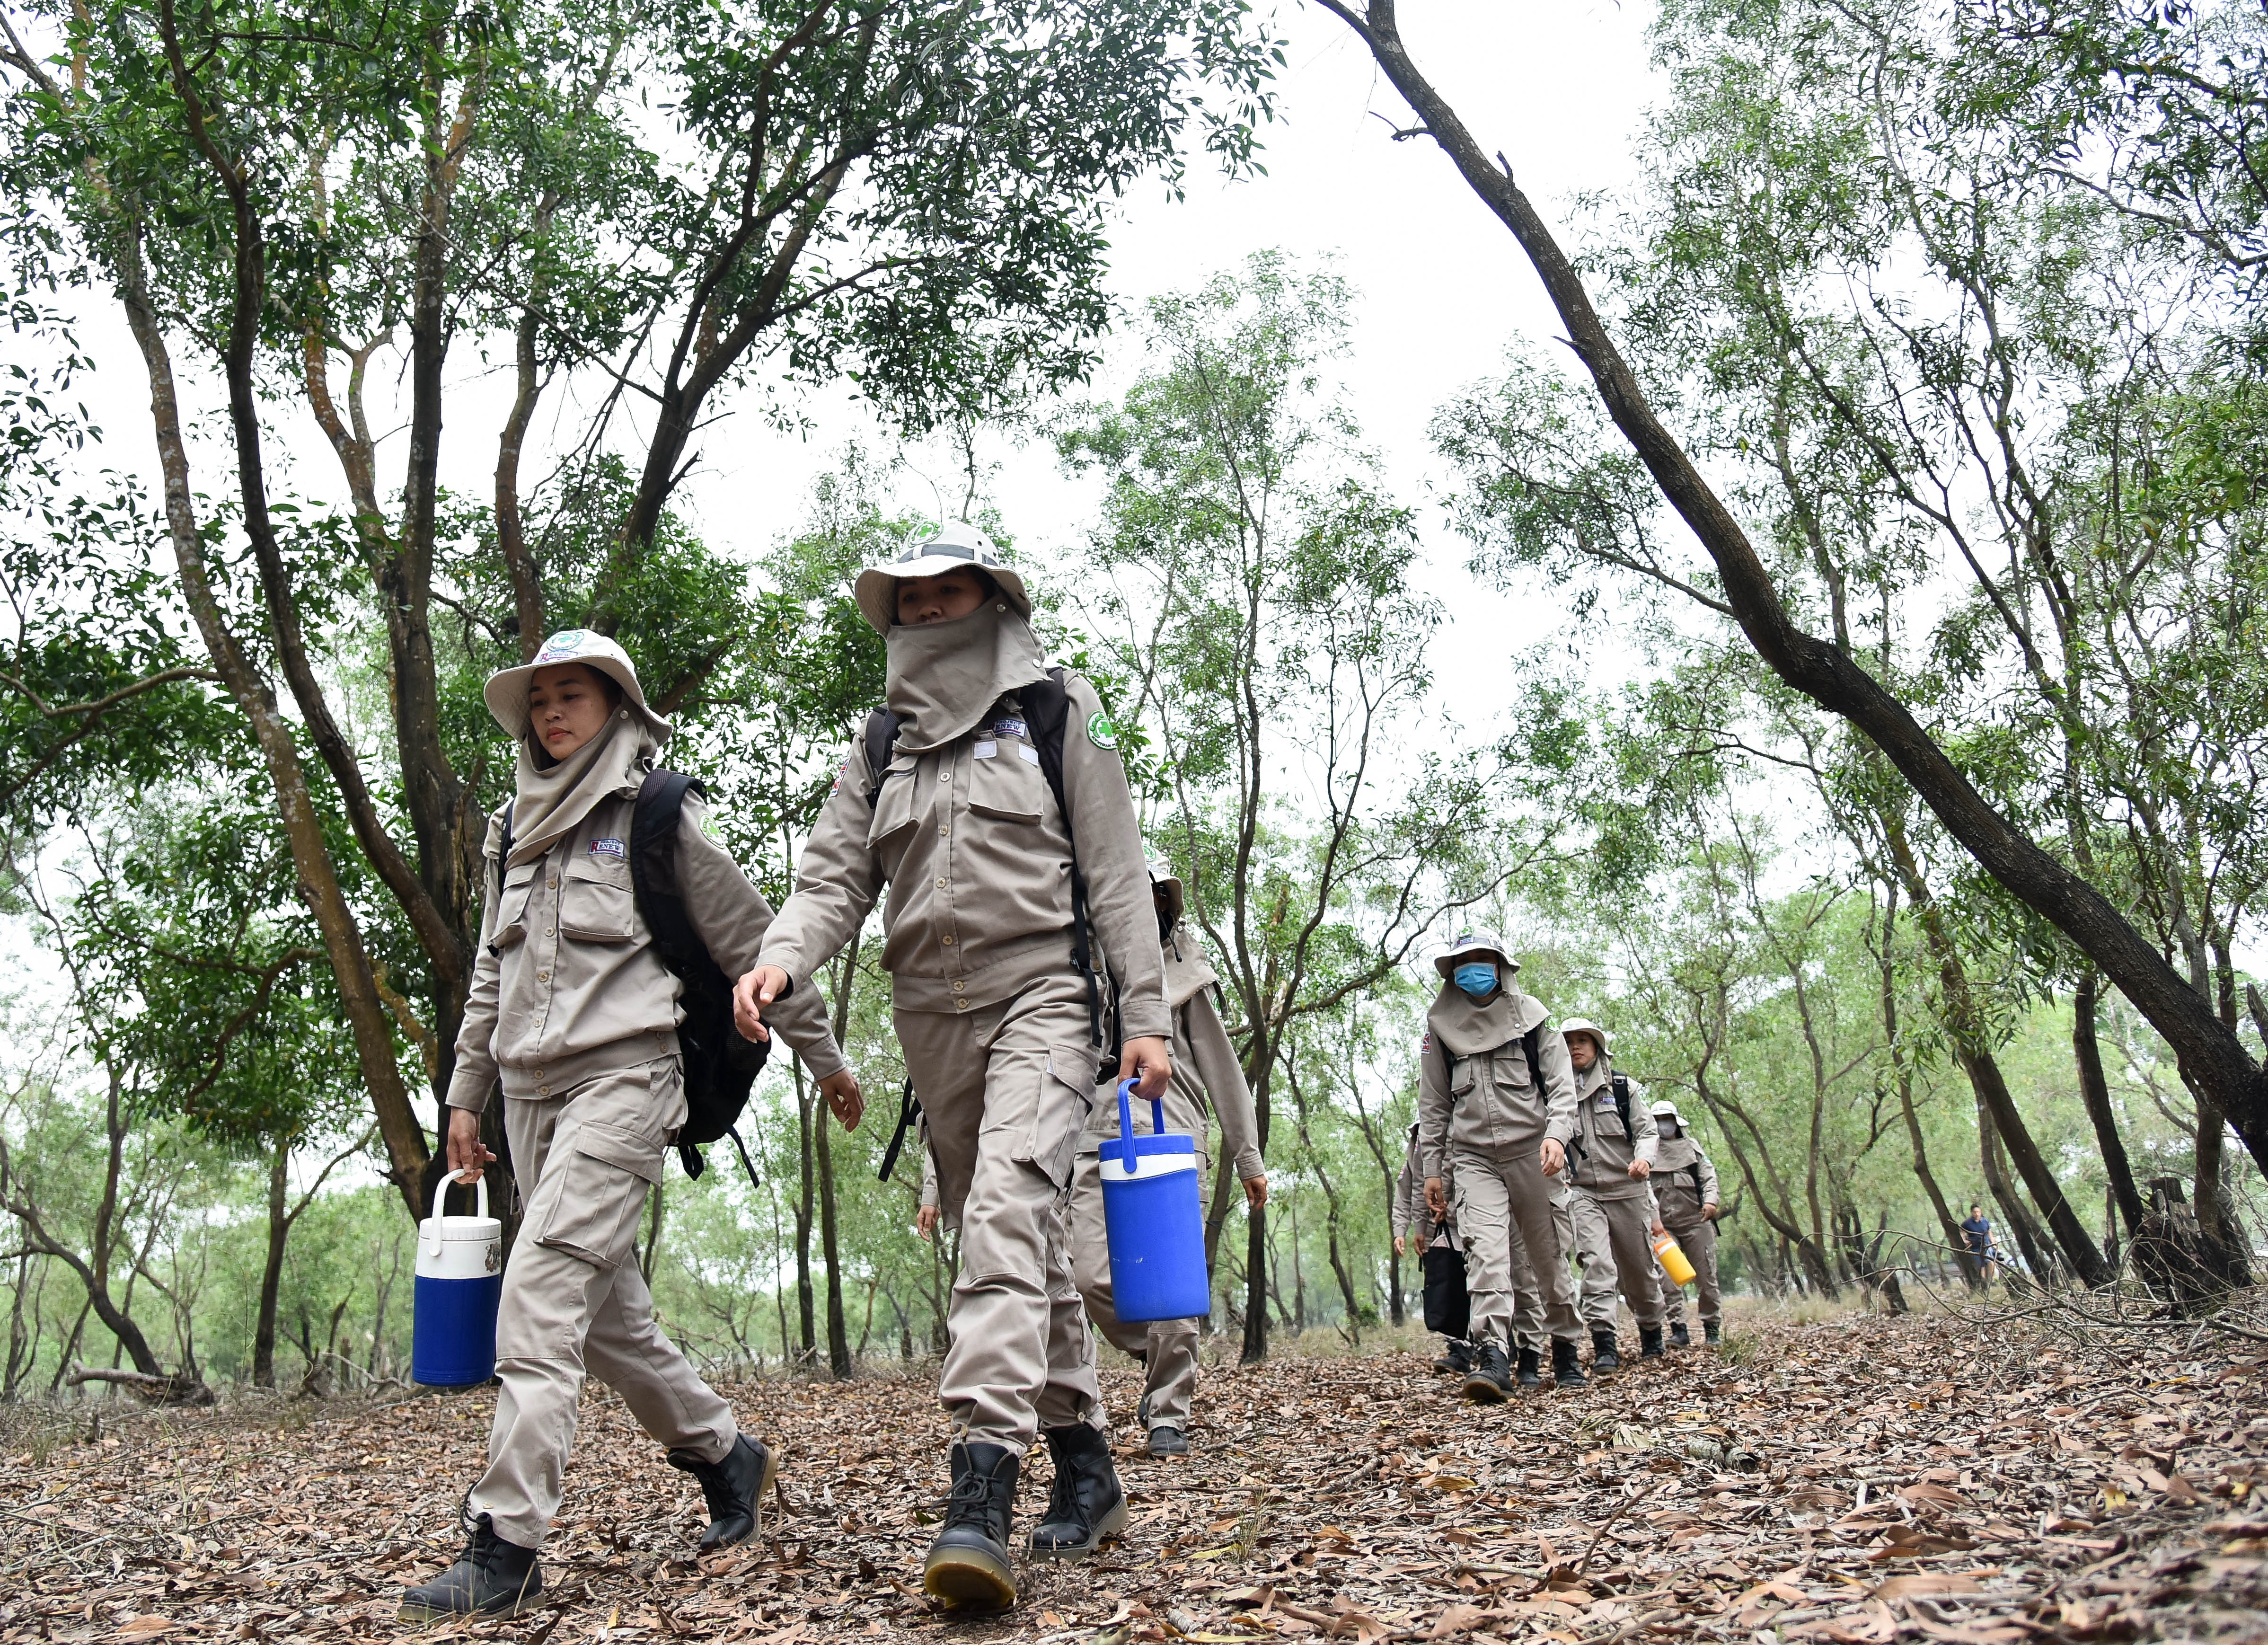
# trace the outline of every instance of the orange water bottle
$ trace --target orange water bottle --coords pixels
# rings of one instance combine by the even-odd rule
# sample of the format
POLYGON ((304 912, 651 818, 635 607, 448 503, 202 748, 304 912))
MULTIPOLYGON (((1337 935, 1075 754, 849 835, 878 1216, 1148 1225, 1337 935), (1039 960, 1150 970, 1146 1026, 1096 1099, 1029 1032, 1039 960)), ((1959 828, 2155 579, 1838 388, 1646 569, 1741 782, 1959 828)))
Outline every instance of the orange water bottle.
POLYGON ((1653 1241, 1656 1257, 1673 1284, 1682 1287, 1693 1282, 1697 1277, 1695 1269, 1673 1235, 1665 1230, 1653 1241))

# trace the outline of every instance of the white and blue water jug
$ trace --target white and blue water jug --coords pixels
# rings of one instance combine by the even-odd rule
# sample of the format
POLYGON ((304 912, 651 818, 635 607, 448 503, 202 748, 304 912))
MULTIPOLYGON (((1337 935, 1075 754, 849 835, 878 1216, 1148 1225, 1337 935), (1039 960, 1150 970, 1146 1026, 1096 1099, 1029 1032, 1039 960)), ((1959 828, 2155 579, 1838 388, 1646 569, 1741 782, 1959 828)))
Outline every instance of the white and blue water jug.
POLYGON ((1144 1136, 1133 1132, 1130 1096, 1136 1081, 1130 1079, 1118 1084, 1119 1137, 1101 1142, 1098 1149, 1115 1312, 1121 1321, 1132 1323, 1186 1318, 1207 1314, 1210 1303, 1196 1139, 1191 1134, 1165 1131, 1161 1101, 1152 1101, 1152 1132, 1144 1136))
POLYGON ((459 1180, 452 1173, 437 1191, 433 1214, 420 1223, 415 1283, 412 1378, 417 1384, 460 1388, 486 1383, 495 1372, 496 1330, 503 1273, 502 1221, 490 1216, 485 1176, 476 1179, 475 1215, 444 1215, 447 1192, 459 1180))

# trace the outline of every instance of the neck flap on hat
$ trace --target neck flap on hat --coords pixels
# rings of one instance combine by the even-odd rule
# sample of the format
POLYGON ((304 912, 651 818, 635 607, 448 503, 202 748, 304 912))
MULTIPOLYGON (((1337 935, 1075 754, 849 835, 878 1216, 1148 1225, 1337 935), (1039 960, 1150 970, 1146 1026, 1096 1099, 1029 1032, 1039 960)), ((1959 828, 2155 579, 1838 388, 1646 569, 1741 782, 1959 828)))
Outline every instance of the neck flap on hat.
POLYGON ((1498 1049, 1521 1036, 1548 1015, 1541 1003, 1520 992, 1501 987, 1485 1001, 1475 1001, 1452 982, 1446 982, 1428 1013, 1428 1026, 1436 1038, 1454 1055, 1460 1057, 1480 1055, 1498 1049))
POLYGON ((887 637, 887 704, 899 719, 897 747, 902 752, 919 753, 946 746, 973 728, 1003 696, 1046 677, 1045 657, 1027 620, 1001 601, 987 601, 968 616, 946 622, 891 627, 887 637))
POLYGON ((650 729, 624 705, 615 712, 607 727, 567 758, 539 770, 530 738, 521 738, 516 771, 516 797, 512 816, 512 849, 506 867, 538 858, 578 825, 603 799, 626 790, 635 793, 659 747, 650 729))

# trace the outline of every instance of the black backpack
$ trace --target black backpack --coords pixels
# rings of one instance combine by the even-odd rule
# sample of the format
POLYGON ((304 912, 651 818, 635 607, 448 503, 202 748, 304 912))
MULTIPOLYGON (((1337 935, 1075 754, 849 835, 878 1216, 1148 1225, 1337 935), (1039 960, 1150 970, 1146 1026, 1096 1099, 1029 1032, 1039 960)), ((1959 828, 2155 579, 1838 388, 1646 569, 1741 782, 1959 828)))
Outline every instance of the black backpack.
MULTIPOLYGON (((1049 668, 1045 679, 1018 687, 1015 692, 1035 751, 1068 832, 1073 829, 1064 782, 1064 741, 1070 706, 1064 668, 1049 668)), ((1104 1051, 1106 1065, 1116 1067, 1121 1049, 1116 1012, 1106 1012, 1099 972, 1094 963, 1086 883, 1077 859, 1075 834, 1071 881, 1071 959, 1087 988, 1093 1046, 1104 1051)), ((865 795, 870 812, 878 801, 894 752, 900 718, 885 706, 871 711, 864 729, 864 743, 870 778, 865 795)), ((880 1180, 887 1181, 906 1137, 919 1118, 919 1104, 908 1079, 898 1127, 880 1170, 880 1180)))
MULTIPOLYGON (((688 1116, 675 1140, 678 1154, 688 1177, 698 1178, 706 1167, 699 1147, 730 1136, 754 1185, 759 1178, 735 1126, 770 1053, 770 1043, 749 1041, 740 1035, 733 1021, 731 979, 718 967, 694 928, 678 889, 675 845, 687 793, 708 794, 704 785, 681 773, 657 769, 645 776, 635 801, 629 858, 635 904, 651 934, 656 955, 680 983, 683 1020, 678 1027, 688 1116)), ((498 862, 499 879, 512 849, 512 814, 507 806, 498 862)))

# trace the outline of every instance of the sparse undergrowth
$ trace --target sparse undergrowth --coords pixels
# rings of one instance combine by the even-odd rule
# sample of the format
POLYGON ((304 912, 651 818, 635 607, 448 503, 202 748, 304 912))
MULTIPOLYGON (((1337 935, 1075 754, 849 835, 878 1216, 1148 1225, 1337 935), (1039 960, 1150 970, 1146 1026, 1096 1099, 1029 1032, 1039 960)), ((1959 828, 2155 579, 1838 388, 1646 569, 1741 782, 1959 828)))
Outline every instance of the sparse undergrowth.
MULTIPOLYGON (((2090 1338, 1944 1316, 1797 1322, 1759 1309, 1738 1317, 1723 1356, 1697 1350, 1493 1411, 1460 1406, 1413 1348, 1370 1358, 1285 1354, 1263 1366, 1211 1372, 1199 1398, 1196 1456, 1167 1464, 1121 1446, 1135 1513, 1125 1540, 1086 1568, 1027 1567, 1025 1605, 1004 1619, 948 1621, 921 1598, 916 1575, 942 1484, 943 1423, 925 1381, 742 1383, 736 1403, 786 1453, 785 1500, 760 1545, 694 1564, 700 1500, 602 1390, 591 1391, 560 1529, 546 1555, 549 1604, 529 1618, 471 1632, 537 1645, 564 1627, 578 1641, 744 1640, 781 1645, 846 1638, 1076 1641, 1546 1637, 1592 1645, 1643 1638, 1863 1641, 2258 1637, 2268 1596, 2268 1516, 2252 1500, 2268 1469, 2268 1418, 2257 1420, 2264 1361, 2211 1341, 2090 1338)), ((115 1413, 90 1442, 85 1413, 11 1415, 0 1478, 9 1590, 0 1604, 7 1640, 297 1641, 392 1632, 394 1596, 453 1552, 457 1500, 479 1464, 492 1396, 483 1391, 378 1405, 298 1406, 296 1432, 249 1401, 213 1412, 115 1413)), ((1045 1495, 1047 1464, 1035 1458, 1023 1486, 1024 1526, 1045 1495)), ((1134 1391, 1129 1373, 1106 1374, 1122 1416, 1134 1391)))

